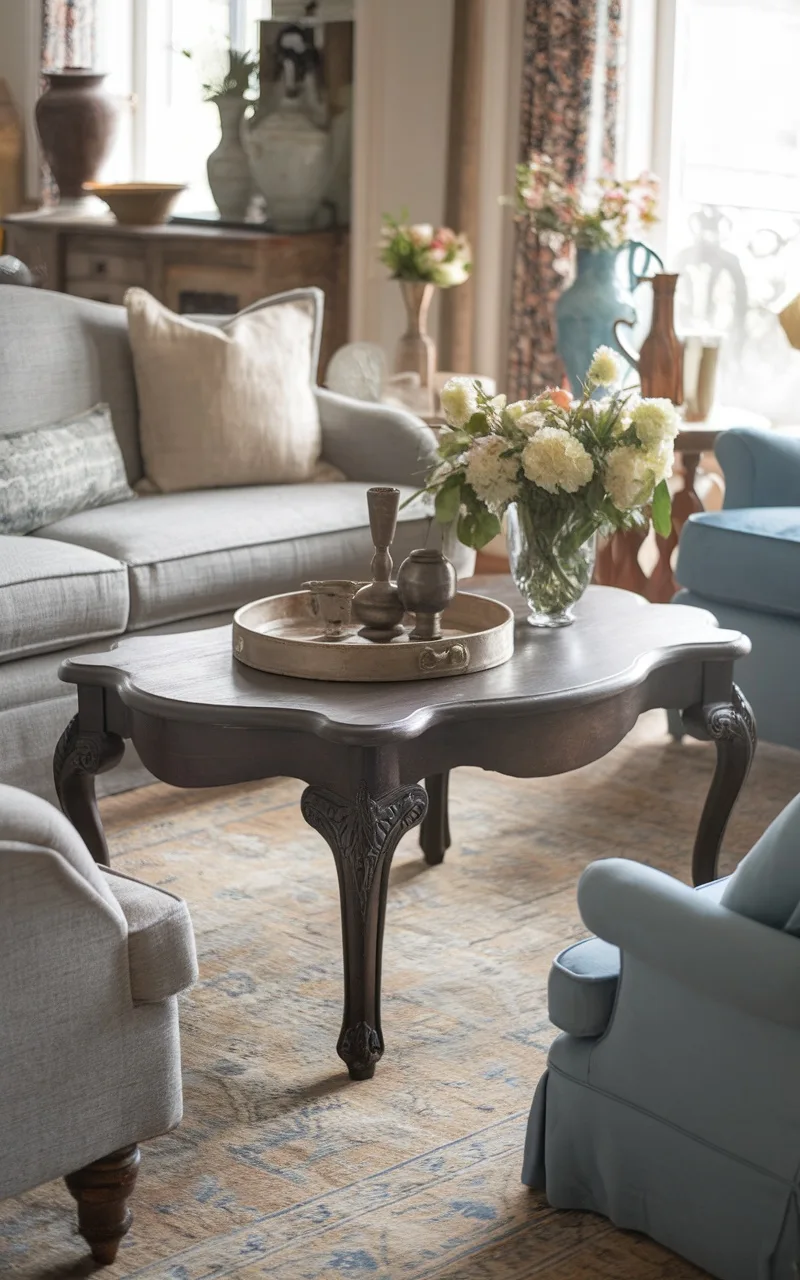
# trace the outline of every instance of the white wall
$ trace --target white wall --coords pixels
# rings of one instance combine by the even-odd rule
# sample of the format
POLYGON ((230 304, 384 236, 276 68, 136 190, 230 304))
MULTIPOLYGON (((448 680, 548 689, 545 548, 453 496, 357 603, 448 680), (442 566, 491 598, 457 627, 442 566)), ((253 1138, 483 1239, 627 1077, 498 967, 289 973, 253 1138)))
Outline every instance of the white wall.
POLYGON ((33 108, 39 93, 39 56, 41 24, 41 4, 36 0, 0 0, 0 78, 7 80, 16 105, 25 126, 26 142, 25 177, 25 195, 36 200, 39 190, 38 146, 33 117, 33 108))
MULTIPOLYGON (((453 0, 356 0, 356 110, 354 146, 354 191, 352 237, 351 338, 380 343, 391 360, 404 321, 399 289, 376 258, 382 213, 398 214, 407 205, 412 220, 438 222, 444 217, 453 0)), ((436 314, 432 313, 432 332, 436 333, 436 314)))
MULTIPOLYGON (((356 0, 356 109, 354 151, 354 199, 352 237, 351 338, 380 343, 391 358, 404 321, 399 291, 375 257, 381 215, 408 206, 413 221, 437 221, 444 217, 453 0, 356 0)), ((485 7, 484 55, 480 152, 481 185, 478 235, 475 246, 476 322, 473 349, 473 371, 496 377, 502 386, 506 367, 513 231, 511 211, 500 206, 500 197, 512 191, 517 147, 524 0, 487 0, 485 7)), ((432 315, 432 333, 436 336, 436 311, 432 315)))

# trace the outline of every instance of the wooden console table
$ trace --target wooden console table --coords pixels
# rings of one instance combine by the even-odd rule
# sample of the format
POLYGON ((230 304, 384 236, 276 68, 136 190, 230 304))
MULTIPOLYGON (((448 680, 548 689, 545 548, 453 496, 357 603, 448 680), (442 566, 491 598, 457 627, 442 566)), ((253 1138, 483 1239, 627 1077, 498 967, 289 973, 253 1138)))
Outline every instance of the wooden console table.
POLYGON ((9 215, 3 221, 6 231, 5 251, 18 257, 33 270, 41 287, 110 303, 121 303, 128 286, 140 285, 177 313, 231 314, 268 295, 297 287, 316 285, 324 290, 326 299, 321 358, 323 372, 332 353, 348 339, 349 233, 341 229, 284 236, 249 228, 235 229, 177 224, 154 226, 122 226, 109 215, 70 217, 49 211, 9 215))

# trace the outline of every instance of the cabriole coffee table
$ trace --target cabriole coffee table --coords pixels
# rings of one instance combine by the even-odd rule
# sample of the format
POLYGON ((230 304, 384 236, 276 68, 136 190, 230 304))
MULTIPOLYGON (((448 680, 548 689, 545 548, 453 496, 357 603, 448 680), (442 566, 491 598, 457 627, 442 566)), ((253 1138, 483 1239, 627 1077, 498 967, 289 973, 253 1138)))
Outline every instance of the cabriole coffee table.
POLYGON ((654 708, 680 709, 695 734, 715 740, 718 761, 699 826, 692 865, 695 884, 713 879, 726 823, 747 774, 756 742, 752 712, 733 682, 733 661, 749 651, 749 641, 738 633, 720 630, 706 611, 673 605, 650 605, 628 591, 592 586, 580 604, 573 627, 556 631, 534 630, 524 622, 526 610, 509 579, 492 577, 469 585, 508 603, 517 612, 516 651, 509 663, 483 673, 413 683, 335 684, 267 675, 239 665, 232 657, 230 627, 158 637, 126 637, 110 651, 65 660, 60 677, 78 686, 79 710, 56 747, 54 773, 61 804, 99 863, 108 863, 108 852, 95 801, 94 776, 120 762, 128 738, 155 777, 180 787, 216 786, 277 776, 293 776, 308 783, 301 802, 303 818, 325 838, 333 853, 339 878, 344 952, 344 1019, 337 1049, 354 1079, 370 1078, 384 1049, 380 1018, 381 954, 390 863, 401 835, 422 822, 421 844, 428 863, 440 863, 448 843, 447 771, 466 764, 523 778, 550 775, 578 768, 605 755, 627 734, 643 711, 654 708))

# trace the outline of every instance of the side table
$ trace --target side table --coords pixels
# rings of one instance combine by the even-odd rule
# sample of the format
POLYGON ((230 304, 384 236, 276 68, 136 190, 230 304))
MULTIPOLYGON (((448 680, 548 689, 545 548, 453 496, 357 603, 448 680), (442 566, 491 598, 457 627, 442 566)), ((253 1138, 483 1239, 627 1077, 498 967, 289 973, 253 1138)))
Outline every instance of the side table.
POLYGON ((703 454, 713 453, 720 435, 730 428, 743 426, 769 430, 772 424, 765 416, 750 411, 716 406, 709 419, 699 422, 685 422, 675 441, 676 471, 681 486, 672 495, 672 529, 667 537, 656 535, 657 560, 649 575, 640 563, 639 554, 648 533, 637 530, 615 533, 601 548, 598 554, 594 580, 599 584, 634 591, 654 603, 668 603, 679 589, 672 568, 673 553, 678 545, 681 530, 690 516, 705 509, 696 487, 696 478, 703 454))

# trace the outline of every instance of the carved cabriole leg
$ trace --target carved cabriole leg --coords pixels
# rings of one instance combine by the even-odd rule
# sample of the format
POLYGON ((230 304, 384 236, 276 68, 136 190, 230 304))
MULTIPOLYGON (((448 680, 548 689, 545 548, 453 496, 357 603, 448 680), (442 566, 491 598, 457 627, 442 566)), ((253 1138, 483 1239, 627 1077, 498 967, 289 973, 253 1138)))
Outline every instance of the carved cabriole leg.
POLYGON ((426 862, 430 865, 436 865, 441 863, 451 842, 448 811, 449 773, 445 773, 426 778, 425 784, 428 800, 427 811, 420 828, 420 843, 426 862))
POLYGON ((79 832, 96 862, 106 866, 110 865, 108 850, 96 802, 94 777, 119 763, 124 753, 124 741, 117 735, 97 730, 82 731, 77 714, 69 723, 56 746, 53 765, 55 788, 63 811, 79 832))
POLYGON ((127 1202, 133 1192, 140 1161, 139 1146, 133 1145, 122 1149, 66 1177, 67 1188, 77 1202, 79 1231, 90 1247, 93 1258, 101 1266, 111 1265, 115 1260, 121 1239, 129 1230, 133 1219, 127 1202))
POLYGON ((337 1051, 348 1067, 351 1078, 358 1080, 371 1078, 384 1049, 380 1020, 380 985, 383 930, 389 870, 392 857, 401 837, 423 819, 428 801, 424 789, 417 785, 399 788, 376 799, 369 794, 366 784, 360 783, 354 799, 346 799, 324 788, 308 787, 302 797, 301 806, 304 819, 324 837, 331 849, 337 866, 341 903, 344 962, 344 1015, 337 1051))
POLYGON ((732 810, 747 777, 757 742, 756 726, 751 708, 738 687, 734 684, 730 703, 720 702, 690 708, 682 713, 685 727, 696 736, 714 741, 717 749, 717 764, 700 820, 693 853, 692 876, 694 885, 706 884, 718 877, 717 865, 723 838, 732 810))

